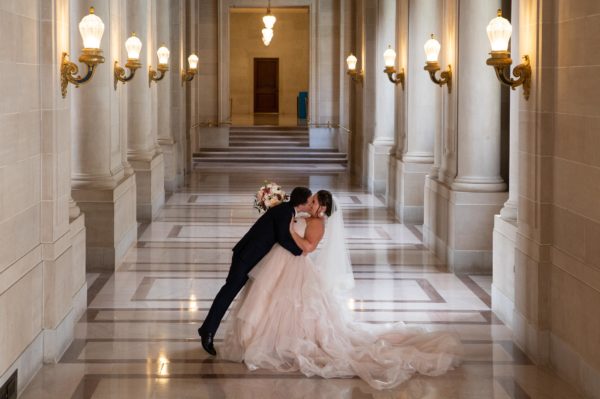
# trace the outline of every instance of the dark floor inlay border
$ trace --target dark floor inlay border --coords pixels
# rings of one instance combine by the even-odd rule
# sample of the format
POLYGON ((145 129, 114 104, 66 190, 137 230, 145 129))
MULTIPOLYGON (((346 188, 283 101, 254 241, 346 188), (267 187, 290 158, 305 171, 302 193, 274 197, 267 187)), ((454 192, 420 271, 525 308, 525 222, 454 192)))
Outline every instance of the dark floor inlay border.
MULTIPOLYGON (((218 277, 214 276, 201 277, 197 276, 166 276, 162 277, 148 276, 144 276, 130 300, 133 302, 143 301, 150 302, 188 302, 190 298, 157 298, 153 299, 147 297, 156 280, 226 280, 222 275, 218 277)), ((372 277, 354 277, 358 281, 413 281, 417 283, 422 290, 429 298, 429 300, 403 299, 393 300, 396 303, 446 303, 446 301, 436 289, 431 284, 427 279, 421 278, 395 277, 382 278, 372 277)), ((196 301, 207 301, 211 298, 203 298, 201 299, 196 299, 196 301)), ((378 299, 373 301, 381 302, 378 299)), ((368 300, 362 300, 363 302, 368 300)))
POLYGON ((531 397, 517 382, 514 378, 506 377, 496 377, 496 380, 499 384, 506 392, 510 397, 512 399, 531 399, 531 397))
POLYGON ((457 275, 457 278, 476 296, 487 306, 491 308, 491 296, 483 289, 468 275, 461 274, 463 275, 457 275))

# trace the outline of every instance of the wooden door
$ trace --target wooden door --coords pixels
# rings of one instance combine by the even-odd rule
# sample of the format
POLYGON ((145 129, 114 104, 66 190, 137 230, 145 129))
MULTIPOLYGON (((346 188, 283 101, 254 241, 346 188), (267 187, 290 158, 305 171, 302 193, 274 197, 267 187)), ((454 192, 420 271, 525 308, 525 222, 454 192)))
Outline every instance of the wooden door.
POLYGON ((279 113, 278 78, 278 70, 279 58, 254 58, 254 113, 279 113))

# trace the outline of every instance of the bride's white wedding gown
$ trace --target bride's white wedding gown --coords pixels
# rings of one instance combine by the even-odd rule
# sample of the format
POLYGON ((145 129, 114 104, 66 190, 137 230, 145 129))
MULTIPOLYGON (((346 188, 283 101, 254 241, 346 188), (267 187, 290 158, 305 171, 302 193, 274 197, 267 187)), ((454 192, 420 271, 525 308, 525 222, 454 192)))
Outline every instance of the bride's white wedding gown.
MULTIPOLYGON (((272 249, 250 273, 250 280, 240 295, 239 300, 230 313, 225 324, 225 338, 220 350, 221 357, 234 361, 243 361, 249 369, 266 369, 284 372, 299 371, 307 376, 317 375, 326 378, 359 376, 375 389, 393 388, 410 378, 416 372, 431 376, 440 375, 457 365, 462 347, 457 337, 452 334, 439 332, 431 333, 399 323, 388 325, 375 325, 352 321, 351 312, 340 297, 334 295, 325 287, 320 274, 309 256, 294 256, 277 244, 272 249)), ((294 225, 299 234, 304 234, 306 223, 302 218, 294 225)))

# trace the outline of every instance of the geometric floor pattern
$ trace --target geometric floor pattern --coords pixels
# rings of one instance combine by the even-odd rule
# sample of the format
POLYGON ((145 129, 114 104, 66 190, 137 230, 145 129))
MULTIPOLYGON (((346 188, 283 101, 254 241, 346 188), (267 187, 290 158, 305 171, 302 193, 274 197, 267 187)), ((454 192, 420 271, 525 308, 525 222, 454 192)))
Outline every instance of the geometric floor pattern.
MULTIPOLYGON (((196 170, 184 190, 168 195, 165 205, 152 223, 139 226, 138 241, 114 273, 88 273, 88 309, 77 325, 74 340, 58 364, 43 366, 23 395, 23 399, 182 398, 341 398, 353 399, 384 398, 415 399, 419 398, 576 399, 581 396, 549 370, 535 366, 512 341, 511 332, 491 311, 491 275, 453 275, 423 246, 421 226, 399 224, 387 209, 384 199, 353 188, 344 171, 317 172, 307 177, 292 168, 276 171, 258 168, 254 170, 196 170), (330 189, 338 198, 344 211, 347 237, 356 283, 349 306, 357 320, 369 323, 403 322, 430 330, 451 331, 458 333, 465 347, 465 357, 460 367, 440 377, 417 376, 392 391, 374 391, 358 378, 327 380, 260 370, 249 372, 244 365, 211 358, 201 349, 196 332, 227 273, 232 247, 259 215, 252 206, 254 193, 264 179, 274 180, 289 191, 297 185, 330 189)), ((217 351, 221 337, 217 333, 217 351)))

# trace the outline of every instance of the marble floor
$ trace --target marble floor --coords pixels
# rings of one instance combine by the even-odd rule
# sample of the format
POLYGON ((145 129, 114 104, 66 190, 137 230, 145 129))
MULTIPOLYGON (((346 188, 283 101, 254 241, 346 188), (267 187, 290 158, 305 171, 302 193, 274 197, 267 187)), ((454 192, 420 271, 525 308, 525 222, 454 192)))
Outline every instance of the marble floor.
POLYGON ((88 273, 88 309, 76 326, 75 339, 58 364, 44 366, 23 394, 23 399, 177 398, 343 398, 352 399, 385 398, 414 399, 420 398, 575 399, 580 397, 573 389, 547 369, 537 366, 512 342, 511 332, 490 310, 490 276, 447 274, 443 265, 423 247, 420 226, 403 225, 396 222, 381 198, 352 187, 345 172, 315 173, 309 176, 289 170, 269 171, 250 171, 241 169, 224 171, 195 171, 184 189, 168 196, 165 205, 152 223, 139 226, 138 242, 115 273, 88 273), (261 370, 250 372, 241 364, 211 358, 201 349, 196 332, 228 270, 231 248, 258 215, 252 207, 253 194, 263 179, 272 179, 290 190, 295 185, 306 185, 314 189, 329 188, 339 197, 345 212, 348 240, 357 284, 350 305, 357 320, 372 323, 400 321, 430 330, 444 330, 458 333, 465 346, 465 358, 460 367, 440 377, 417 376, 392 391, 374 391, 359 379, 335 379, 307 378, 298 374, 281 374, 261 370))

